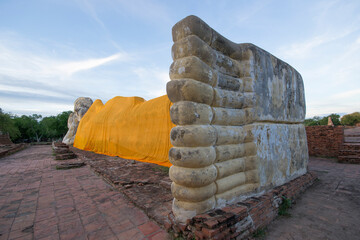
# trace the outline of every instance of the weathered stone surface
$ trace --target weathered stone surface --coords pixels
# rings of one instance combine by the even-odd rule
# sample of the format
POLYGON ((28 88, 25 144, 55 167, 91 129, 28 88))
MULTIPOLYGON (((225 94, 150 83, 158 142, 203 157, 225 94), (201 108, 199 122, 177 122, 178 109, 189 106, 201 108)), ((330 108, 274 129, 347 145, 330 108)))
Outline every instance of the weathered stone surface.
POLYGON ((216 129, 209 125, 191 125, 187 126, 177 126, 172 129, 170 134, 170 138, 171 142, 174 146, 185 147, 205 147, 214 145, 216 143, 217 137, 216 129))
POLYGON ((254 191, 258 188, 258 184, 240 184, 229 190, 215 195, 217 207, 221 207, 227 205, 225 204, 232 203, 238 201, 240 197, 244 195, 254 191))
POLYGON ((261 187, 273 186, 277 186, 306 173, 308 160, 308 152, 305 129, 303 124, 281 124, 263 123, 261 124, 254 124, 253 132, 256 145, 257 145, 257 156, 259 163, 258 167, 261 187))
POLYGON ((253 109, 251 108, 237 109, 224 108, 216 107, 212 107, 213 113, 213 115, 212 124, 216 125, 235 126, 239 126, 253 121, 253 109))
POLYGON ((215 146, 216 155, 216 159, 215 162, 220 162, 225 161, 230 159, 234 159, 249 156, 256 155, 257 147, 255 143, 253 142, 247 142, 249 143, 234 144, 215 146))
POLYGON ((214 196, 210 198, 200 202, 195 202, 181 201, 174 198, 173 203, 172 210, 175 216, 176 220, 180 222, 184 222, 188 219, 194 216, 198 213, 205 212, 212 209, 216 206, 216 201, 214 196))
POLYGON ((256 98, 255 103, 257 109, 255 117, 255 121, 269 121, 278 122, 301 123, 305 117, 305 98, 303 81, 301 76, 294 68, 262 49, 252 44, 239 44, 241 51, 251 51, 250 65, 252 76, 255 79, 254 84, 254 90, 256 98))
POLYGON ((174 61, 170 67, 170 78, 171 80, 175 80, 183 78, 190 78, 207 84, 212 85, 216 82, 217 78, 216 72, 210 68, 210 67, 197 57, 195 56, 191 56, 189 57, 181 58, 181 59, 174 61))
POLYGON ((77 129, 78 126, 81 119, 85 114, 92 104, 93 102, 90 98, 84 97, 79 97, 74 103, 74 112, 70 114, 70 115, 68 119, 68 131, 64 138, 62 142, 68 145, 72 145, 74 142, 75 137, 77 129))
POLYGON ((211 107, 205 104, 201 104, 189 101, 180 101, 182 102, 174 103, 172 106, 170 110, 171 121, 172 120, 174 124, 179 125, 193 125, 210 124, 212 120, 213 116, 213 113, 211 107))
POLYGON ((328 117, 328 124, 326 125, 330 126, 334 126, 334 122, 333 124, 331 117, 328 117))
POLYGON ((181 101, 191 101, 210 105, 213 100, 213 91, 212 87, 206 84, 190 79, 181 79, 177 80, 174 80, 167 83, 167 92, 169 98, 173 103, 181 101))
POLYGON ((216 156, 216 152, 214 147, 182 147, 176 148, 178 147, 174 147, 170 149, 169 154, 169 158, 171 163, 176 166, 185 167, 195 168, 204 167, 211 165, 215 160, 216 156))
POLYGON ((206 167, 200 168, 187 168, 175 166, 171 166, 169 171, 170 179, 176 183, 180 185, 195 188, 202 187, 212 183, 217 177, 217 170, 215 166, 211 165, 206 167))
POLYGON ((217 187, 214 183, 201 187, 195 188, 189 187, 185 187, 177 184, 173 182, 171 186, 172 193, 175 198, 181 201, 196 202, 200 202, 205 200, 211 197, 216 193, 217 187))
POLYGON ((173 210, 176 219, 183 222, 188 218, 216 206, 220 206, 238 199, 287 182, 305 173, 308 159, 305 129, 302 123, 305 116, 305 107, 304 88, 301 76, 294 68, 260 48, 252 44, 237 44, 228 40, 195 16, 189 16, 176 24, 173 28, 173 40, 172 55, 174 62, 170 68, 170 81, 167 85, 168 98, 174 103, 171 115, 172 121, 177 125, 171 132, 171 141, 174 147, 170 150, 169 157, 174 166, 170 169, 170 176, 174 183, 173 193, 174 197, 173 210), (209 191, 204 195, 201 191, 214 184, 216 185, 216 192, 209 191), (199 187, 199 196, 195 196, 199 187))
POLYGON ((80 97, 75 101, 74 106, 74 112, 75 112, 78 119, 79 122, 83 116, 84 116, 87 111, 91 106, 93 102, 91 98, 85 97, 80 97))
POLYGON ((63 140, 63 143, 70 145, 74 143, 74 141, 77 129, 79 122, 75 112, 74 114, 74 112, 69 115, 67 126, 68 126, 68 131, 65 136, 63 140))
POLYGON ((199 37, 208 44, 210 45, 212 38, 213 29, 206 24, 206 23, 196 16, 190 15, 182 20, 175 24, 172 29, 172 33, 173 41, 175 42, 190 35, 195 35, 199 37))
POLYGON ((218 176, 216 176, 220 179, 236 173, 239 172, 243 172, 245 169, 245 158, 238 158, 234 159, 230 159, 230 160, 217 163, 215 163, 215 167, 216 165, 218 172, 218 176))
POLYGON ((216 181, 217 189, 217 190, 216 194, 220 194, 224 192, 234 188, 240 185, 241 185, 245 184, 246 180, 246 177, 244 172, 238 172, 238 173, 228 176, 221 178, 220 179, 216 181))

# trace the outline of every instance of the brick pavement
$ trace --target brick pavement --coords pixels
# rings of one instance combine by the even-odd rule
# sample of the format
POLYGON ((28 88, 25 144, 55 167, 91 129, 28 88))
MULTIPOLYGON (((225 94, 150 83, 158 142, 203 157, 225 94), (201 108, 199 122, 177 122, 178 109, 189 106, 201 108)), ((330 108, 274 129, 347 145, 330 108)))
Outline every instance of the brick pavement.
POLYGON ((337 163, 334 159, 314 158, 310 158, 309 165, 310 170, 314 171, 318 174, 319 181, 305 192, 289 212, 291 217, 280 217, 268 226, 266 233, 265 239, 270 240, 283 240, 287 239, 291 240, 314 239, 336 239, 353 240, 360 239, 360 165, 350 164, 343 164, 337 163))
POLYGON ((0 240, 5 239, 154 239, 167 239, 168 236, 165 231, 147 217, 143 212, 128 201, 122 193, 114 190, 90 170, 88 166, 76 169, 62 170, 56 170, 54 166, 55 162, 52 155, 51 146, 33 146, 22 151, 0 159, 0 240))

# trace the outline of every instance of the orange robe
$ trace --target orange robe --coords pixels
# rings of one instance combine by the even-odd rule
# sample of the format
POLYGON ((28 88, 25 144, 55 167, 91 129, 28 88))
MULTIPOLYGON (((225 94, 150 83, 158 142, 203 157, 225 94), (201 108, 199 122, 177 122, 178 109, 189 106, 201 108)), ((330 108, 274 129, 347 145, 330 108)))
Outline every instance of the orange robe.
POLYGON ((175 125, 171 122, 170 115, 171 102, 166 95, 147 101, 139 97, 115 97, 108 101, 105 105, 99 99, 95 101, 81 120, 77 130, 74 143, 74 147, 85 150, 112 156, 118 156, 123 158, 152 163, 169 167, 171 164, 168 159, 168 154, 169 150, 172 146, 170 142, 170 131, 175 125))

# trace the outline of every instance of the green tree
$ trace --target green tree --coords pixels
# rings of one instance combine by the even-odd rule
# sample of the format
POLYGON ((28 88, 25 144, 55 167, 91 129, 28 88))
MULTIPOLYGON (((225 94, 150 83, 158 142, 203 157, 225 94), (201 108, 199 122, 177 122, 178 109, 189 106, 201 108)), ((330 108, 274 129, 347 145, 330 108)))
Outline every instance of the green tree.
POLYGON ((332 121, 335 126, 341 124, 340 121, 340 115, 336 114, 333 113, 325 117, 321 117, 323 118, 316 116, 314 117, 309 119, 305 119, 304 122, 305 126, 310 126, 323 125, 327 125, 328 123, 328 117, 331 117, 332 121))
POLYGON ((315 117, 307 119, 304 120, 305 127, 306 126, 313 126, 320 125, 320 117, 316 116, 315 117))
POLYGON ((10 114, 6 113, 3 112, 1 108, 0 109, 0 131, 3 133, 8 133, 12 141, 13 141, 17 140, 20 136, 20 132, 18 128, 15 124, 13 118, 10 114))
POLYGON ((327 125, 328 123, 328 118, 330 117, 332 121, 335 126, 340 125, 340 115, 336 114, 332 113, 334 114, 327 115, 329 116, 324 117, 319 121, 320 125, 327 125))
POLYGON ((64 137, 68 130, 67 124, 69 116, 72 112, 73 111, 64 111, 56 116, 57 124, 57 128, 56 128, 58 136, 59 137, 63 138, 64 137))
POLYGON ((18 128, 21 134, 20 139, 23 141, 35 141, 39 142, 40 141, 42 136, 41 132, 41 128, 38 120, 43 116, 36 114, 34 114, 29 116, 23 115, 20 117, 14 117, 15 124, 18 128))
POLYGON ((353 126, 358 123, 360 123, 360 112, 355 112, 350 114, 344 115, 341 119, 341 124, 349 126, 353 126))
POLYGON ((67 122, 71 111, 65 111, 61 113, 56 116, 51 116, 42 118, 42 116, 37 114, 33 114, 28 116, 22 115, 21 117, 17 116, 12 116, 7 113, 3 113, 0 107, 0 131, 5 133, 9 133, 10 137, 14 141, 22 142, 27 141, 27 142, 47 140, 62 139, 65 135, 68 130, 67 126, 67 122))
POLYGON ((40 126, 42 135, 44 139, 49 140, 59 139, 63 138, 68 130, 67 123, 69 116, 71 113, 71 111, 66 111, 61 113, 56 116, 44 117, 40 122, 40 126))
POLYGON ((52 116, 48 117, 44 117, 40 122, 40 127, 43 138, 43 139, 48 140, 52 140, 56 138, 57 136, 57 132, 56 128, 57 126, 56 117, 52 116))

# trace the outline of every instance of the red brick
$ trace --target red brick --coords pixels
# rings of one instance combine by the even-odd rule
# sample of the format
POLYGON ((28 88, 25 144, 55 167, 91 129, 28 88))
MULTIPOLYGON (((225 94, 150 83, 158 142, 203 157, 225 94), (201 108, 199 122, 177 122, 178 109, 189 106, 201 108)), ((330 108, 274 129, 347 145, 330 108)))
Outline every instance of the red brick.
POLYGON ((134 211, 132 216, 130 216, 131 221, 136 225, 140 225, 144 223, 149 220, 148 218, 143 212, 139 211, 134 211))
POLYGON ((104 239, 108 240, 113 239, 117 239, 117 238, 110 229, 111 228, 106 227, 102 227, 104 228, 98 229, 99 230, 87 234, 87 239, 90 240, 104 239))
POLYGON ((57 234, 55 234, 53 235, 47 236, 43 238, 39 238, 38 240, 59 240, 60 238, 61 237, 57 234))
POLYGON ((208 228, 212 229, 217 225, 219 224, 218 221, 215 220, 211 218, 209 219, 204 221, 204 223, 208 228))
POLYGON ((206 238, 210 238, 214 236, 219 233, 220 230, 218 229, 211 229, 203 228, 202 231, 204 235, 206 238))
POLYGON ((105 223, 105 221, 103 217, 100 213, 96 212, 98 213, 94 213, 86 216, 81 216, 82 223, 85 225, 86 224, 88 224, 94 222, 98 222, 105 223))
POLYGON ((118 238, 119 239, 128 239, 128 240, 132 239, 136 240, 134 239, 143 239, 144 237, 144 236, 139 229, 135 228, 133 228, 128 230, 127 230, 116 235, 118 238))
POLYGON ((51 227, 58 224, 58 219, 55 217, 48 219, 38 222, 35 223, 34 227, 40 229, 48 229, 46 228, 51 227))
POLYGON ((48 209, 37 210, 36 213, 35 220, 36 222, 45 220, 51 218, 55 217, 56 215, 55 209, 53 208, 46 208, 48 209))
POLYGON ((116 234, 126 231, 127 230, 131 230, 129 229, 135 228, 135 226, 130 220, 126 219, 119 223, 116 223, 110 222, 110 226, 113 232, 116 234))
POLYGON ((69 232, 73 231, 78 232, 83 232, 84 230, 84 229, 80 220, 80 219, 77 220, 63 223, 59 223, 59 229, 58 227, 60 234, 61 234, 65 232, 69 232))
POLYGON ((155 235, 149 236, 149 240, 168 240, 169 238, 168 234, 164 231, 160 231, 160 232, 153 234, 155 235))
POLYGON ((344 135, 344 126, 338 126, 334 127, 330 126, 308 126, 306 128, 308 147, 309 151, 309 155, 314 156, 319 156, 336 157, 339 155, 339 151, 343 141, 344 135))
POLYGON ((32 236, 32 233, 23 232, 20 230, 14 230, 16 231, 11 231, 9 235, 9 239, 18 239, 16 238, 26 239, 24 238, 29 239, 27 238, 25 238, 29 235, 32 236))
MULTIPOLYGON (((153 233, 161 229, 160 228, 158 225, 151 221, 149 221, 144 224, 139 226, 138 225, 138 229, 145 235, 148 235, 153 233)), ((182 231, 184 231, 183 229, 182 231)))
POLYGON ((171 229, 171 225, 170 221, 165 220, 164 223, 164 227, 166 230, 170 230, 171 229))
POLYGON ((85 234, 84 232, 76 232, 72 231, 70 232, 65 232, 60 234, 60 239, 71 239, 82 240, 86 240, 88 239, 85 234))
POLYGON ((201 231, 195 231, 195 235, 197 239, 205 239, 204 233, 201 231))
POLYGON ((58 235, 58 227, 59 226, 55 225, 45 228, 38 228, 35 224, 34 231, 34 238, 37 239, 43 238, 52 235, 58 235))

